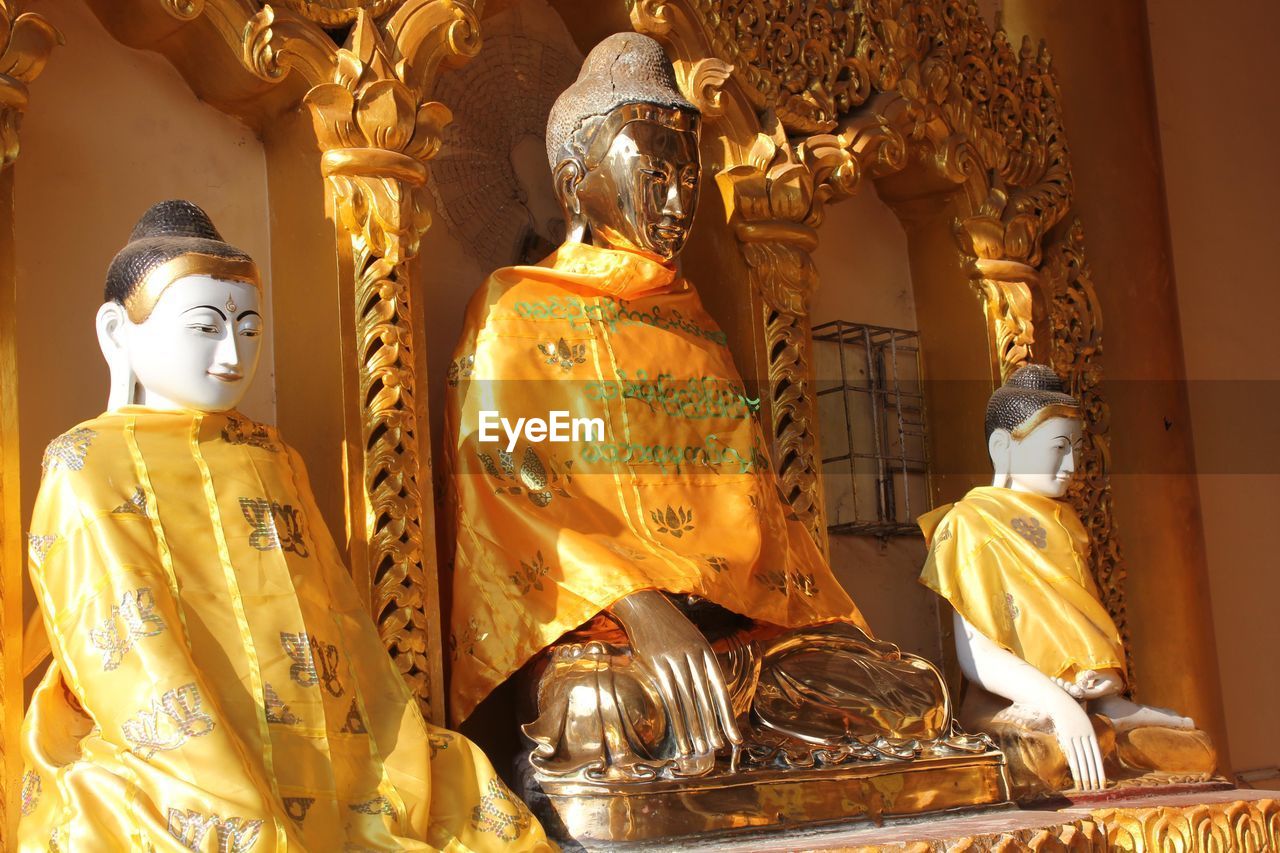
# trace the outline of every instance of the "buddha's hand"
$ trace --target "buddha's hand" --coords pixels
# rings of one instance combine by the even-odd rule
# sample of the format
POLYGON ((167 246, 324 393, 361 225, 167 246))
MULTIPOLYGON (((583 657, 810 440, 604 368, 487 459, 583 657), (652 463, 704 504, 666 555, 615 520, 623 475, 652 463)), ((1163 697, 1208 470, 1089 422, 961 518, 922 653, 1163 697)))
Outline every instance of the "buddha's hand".
POLYGON ((642 589, 621 599, 610 609, 626 631, 634 656, 653 673, 665 706, 680 755, 707 754, 729 745, 743 742, 735 721, 727 688, 719 665, 705 637, 661 592, 642 589))
POLYGON ((1044 709, 1053 722, 1056 737, 1067 761, 1076 789, 1084 791, 1096 791, 1105 788, 1106 780, 1099 744, 1088 715, 1079 703, 1065 692, 1061 692, 1050 700, 1044 709))

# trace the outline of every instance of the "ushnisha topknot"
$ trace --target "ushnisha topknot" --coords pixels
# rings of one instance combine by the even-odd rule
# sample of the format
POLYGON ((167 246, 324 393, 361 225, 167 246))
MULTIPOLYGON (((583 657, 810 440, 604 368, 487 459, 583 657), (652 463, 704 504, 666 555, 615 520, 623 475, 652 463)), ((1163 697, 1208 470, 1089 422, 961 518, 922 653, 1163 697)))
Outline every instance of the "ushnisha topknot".
POLYGON ((1052 417, 1080 417, 1080 402, 1065 392, 1063 382, 1050 366, 1032 363, 1024 365, 1012 373, 1003 386, 994 392, 988 402, 985 419, 985 432, 988 440, 997 429, 1008 430, 1015 439, 1021 439, 1042 422, 1052 417))
POLYGON ((208 216, 198 205, 184 200, 166 200, 153 205, 141 217, 131 233, 127 244, 114 256, 107 273, 104 298, 124 306, 131 321, 141 323, 145 321, 166 288, 181 277, 192 275, 207 275, 214 278, 243 282, 261 288, 259 270, 248 254, 224 241, 208 216))
POLYGON ((586 160, 596 128, 590 127, 583 133, 583 127, 625 105, 647 105, 683 114, 694 127, 701 112, 680 93, 671 62, 660 43, 649 37, 635 32, 620 32, 607 37, 594 47, 585 59, 577 80, 558 97, 549 114, 546 136, 547 155, 552 169, 569 156, 586 160))

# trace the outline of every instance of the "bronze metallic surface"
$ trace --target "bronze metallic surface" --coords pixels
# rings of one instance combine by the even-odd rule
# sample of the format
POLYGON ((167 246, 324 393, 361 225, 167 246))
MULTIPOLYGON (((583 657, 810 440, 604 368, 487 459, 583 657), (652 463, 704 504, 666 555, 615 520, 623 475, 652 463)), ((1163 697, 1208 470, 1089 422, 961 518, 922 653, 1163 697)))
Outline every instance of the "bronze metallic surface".
POLYGON ((641 841, 729 830, 818 824, 831 821, 877 820, 886 817, 1002 803, 1009 795, 999 753, 982 755, 925 759, 906 764, 888 761, 846 767, 736 772, 721 769, 695 780, 663 780, 630 790, 570 782, 542 782, 543 788, 570 836, 580 841, 641 841))
POLYGON ((680 252, 688 235, 696 208, 699 188, 698 125, 696 115, 644 105, 626 105, 604 117, 588 148, 584 174, 577 175, 578 161, 568 161, 556 170, 556 189, 565 207, 572 235, 581 236, 588 222, 598 245, 644 252, 669 261, 680 252), (604 135, 615 128, 614 136, 604 135))

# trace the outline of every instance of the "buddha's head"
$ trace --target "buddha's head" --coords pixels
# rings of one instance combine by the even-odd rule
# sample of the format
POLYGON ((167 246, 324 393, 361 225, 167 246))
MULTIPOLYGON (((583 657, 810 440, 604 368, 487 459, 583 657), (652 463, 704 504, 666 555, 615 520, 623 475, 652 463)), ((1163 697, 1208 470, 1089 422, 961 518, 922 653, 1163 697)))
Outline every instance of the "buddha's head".
POLYGON ((188 201, 172 200, 153 205, 140 219, 124 248, 114 258, 107 273, 105 300, 96 317, 99 343, 111 371, 110 409, 132 403, 167 409, 189 409, 216 413, 234 408, 244 396, 256 369, 264 323, 261 313, 261 287, 257 267, 248 255, 225 242, 203 210, 188 201))
POLYGON ((1074 454, 1080 439, 1082 426, 1079 402, 1065 392, 1062 381, 1049 366, 1029 363, 1016 370, 1001 387, 992 394, 986 410, 985 427, 990 457, 995 471, 993 485, 1059 499, 1067 492, 1075 467, 1074 454))
POLYGON ((700 173, 698 139, 700 112, 679 93, 671 64, 658 41, 636 33, 618 33, 603 40, 590 52, 575 83, 560 95, 549 114, 546 142, 556 195, 565 213, 569 240, 610 248, 639 251, 670 262, 683 248, 695 213, 700 173))

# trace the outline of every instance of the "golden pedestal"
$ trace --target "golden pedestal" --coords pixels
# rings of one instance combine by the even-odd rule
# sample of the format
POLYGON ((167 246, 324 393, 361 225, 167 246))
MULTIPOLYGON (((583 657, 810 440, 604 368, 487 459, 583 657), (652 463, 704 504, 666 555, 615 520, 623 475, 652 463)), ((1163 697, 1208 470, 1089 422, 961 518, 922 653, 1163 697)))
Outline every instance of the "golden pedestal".
POLYGON ((663 839, 757 829, 761 830, 865 820, 880 823, 885 818, 1001 804, 1010 798, 1004 758, 995 750, 977 754, 919 758, 910 762, 875 761, 833 767, 747 770, 719 769, 705 777, 657 780, 639 785, 612 785, 542 780, 542 788, 566 835, 582 844, 655 841, 663 839))
MULTIPOLYGON (((1164 793, 1152 788, 1148 794, 1120 797, 1114 792, 1058 808, 1021 808, 1010 806, 894 818, 888 815, 880 825, 865 821, 856 824, 788 828, 780 824, 769 831, 726 832, 682 840, 678 848, 685 853, 792 853, 799 851, 858 851, 865 853, 971 853, 1029 851, 1041 853, 1097 853, 1116 850, 1125 853, 1257 853, 1280 850, 1280 802, 1267 791, 1230 790, 1164 793)), ((624 849, 634 853, 670 851, 676 846, 669 841, 612 845, 585 843, 586 850, 624 849)))

